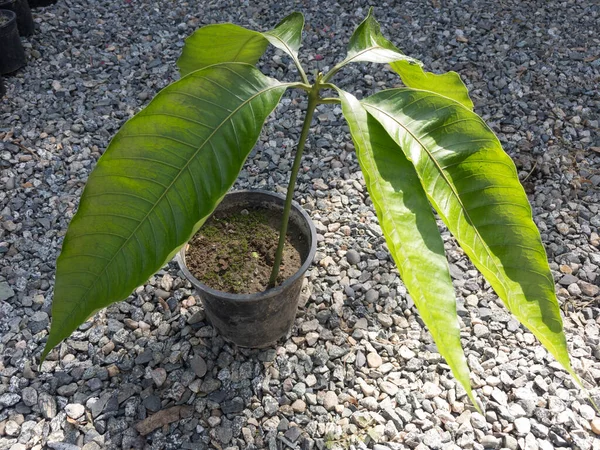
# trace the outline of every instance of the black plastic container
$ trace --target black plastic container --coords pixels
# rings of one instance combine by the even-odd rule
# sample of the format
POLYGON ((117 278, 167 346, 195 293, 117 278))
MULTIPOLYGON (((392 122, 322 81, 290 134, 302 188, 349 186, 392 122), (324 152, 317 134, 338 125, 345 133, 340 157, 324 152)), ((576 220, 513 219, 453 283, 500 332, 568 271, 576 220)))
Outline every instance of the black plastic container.
POLYGON ((0 75, 11 73, 26 65, 26 59, 24 50, 20 40, 16 22, 16 14, 9 10, 0 9, 0 22, 2 22, 2 18, 9 19, 4 24, 0 26, 0 55, 0 75))
MULTIPOLYGON (((316 249, 317 237, 315 228, 307 213, 293 202, 289 223, 288 234, 299 236, 302 248, 298 248, 303 262, 301 268, 292 276, 276 287, 263 292, 252 294, 231 294, 215 290, 205 285, 193 276, 187 268, 185 261, 187 245, 177 254, 177 261, 182 271, 196 289, 202 299, 208 320, 224 339, 242 347, 261 348, 273 345, 289 331, 294 323, 304 275, 314 259, 316 249)), ((236 212, 257 207, 267 209, 282 215, 285 198, 278 194, 258 190, 256 191, 235 191, 228 194, 216 210, 220 212, 236 212)))
POLYGON ((29 4, 31 8, 42 7, 43 7, 55 4, 58 0, 29 0, 29 4))
POLYGON ((13 11, 17 17, 17 23, 18 31, 21 36, 31 36, 34 32, 34 23, 31 11, 27 0, 0 0, 0 9, 5 9, 13 11))

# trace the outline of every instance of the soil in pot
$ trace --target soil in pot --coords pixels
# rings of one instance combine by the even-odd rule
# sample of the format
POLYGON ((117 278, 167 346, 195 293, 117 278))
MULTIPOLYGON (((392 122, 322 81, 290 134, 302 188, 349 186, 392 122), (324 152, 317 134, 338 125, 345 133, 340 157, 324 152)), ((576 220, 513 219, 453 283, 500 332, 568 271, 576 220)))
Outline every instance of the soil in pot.
MULTIPOLYGON (((189 270, 198 280, 213 289, 234 294, 250 294, 264 291, 267 287, 277 246, 281 216, 270 210, 262 209, 251 209, 238 212, 216 213, 189 242, 189 246, 186 252, 186 262, 189 270)), ((300 244, 293 235, 288 234, 282 260, 278 283, 294 275, 300 268, 302 264, 301 256, 298 250, 300 244)))

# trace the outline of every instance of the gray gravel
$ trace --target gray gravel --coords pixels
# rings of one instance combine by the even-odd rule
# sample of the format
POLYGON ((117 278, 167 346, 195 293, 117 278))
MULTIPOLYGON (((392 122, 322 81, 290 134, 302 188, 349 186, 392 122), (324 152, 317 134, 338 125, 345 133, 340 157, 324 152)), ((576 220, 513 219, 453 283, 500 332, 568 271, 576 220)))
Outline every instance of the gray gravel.
MULTIPOLYGON (((279 346, 257 352, 228 346, 207 323, 199 299, 172 263, 126 300, 97 314, 52 354, 37 373, 37 362, 48 331, 55 258, 89 172, 118 127, 177 76, 175 63, 185 36, 203 24, 228 21, 265 31, 293 9, 302 9, 308 24, 300 57, 309 69, 327 70, 340 59, 351 31, 367 12, 367 2, 349 1, 328 4, 307 0, 297 7, 268 2, 99 1, 61 0, 56 5, 33 11, 39 32, 25 42, 30 65, 7 80, 8 94, 0 105, 0 449, 260 449, 367 448, 378 449, 547 449, 559 447, 600 450, 600 419, 583 394, 537 342, 501 306, 496 296, 444 230, 456 290, 465 349, 485 415, 475 412, 437 352, 392 264, 366 192, 340 108, 326 104, 317 112, 299 180, 298 199, 310 213, 319 231, 319 247, 292 334, 279 346), (161 417, 165 425, 145 434, 146 417, 161 417)), ((600 47, 597 32, 600 9, 594 1, 499 2, 435 0, 397 2, 375 10, 387 37, 432 69, 459 70, 471 89, 477 110, 492 126, 515 161, 530 197, 566 312, 565 323, 574 366, 599 404, 600 146, 598 134, 600 47)), ((301 121, 305 97, 291 91, 270 120, 237 185, 283 191, 301 121)), ((397 78, 384 67, 353 66, 337 76, 339 84, 361 97, 398 83, 397 78)), ((296 73, 286 56, 271 50, 260 66, 266 74, 292 80, 296 73)))

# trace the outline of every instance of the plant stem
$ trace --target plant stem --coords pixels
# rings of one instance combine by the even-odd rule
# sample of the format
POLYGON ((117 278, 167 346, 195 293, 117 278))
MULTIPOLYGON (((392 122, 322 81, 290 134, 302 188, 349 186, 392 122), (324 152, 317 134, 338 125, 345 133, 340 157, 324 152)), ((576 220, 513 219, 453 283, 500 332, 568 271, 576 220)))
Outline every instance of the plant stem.
POLYGON ((282 222, 279 235, 279 241, 271 274, 268 287, 271 288, 275 286, 278 278, 287 232, 288 223, 296 181, 306 140, 308 135, 314 111, 319 102, 320 80, 319 76, 308 95, 308 104, 299 141, 297 148, 295 157, 291 171, 290 180, 288 186, 283 213, 282 222))

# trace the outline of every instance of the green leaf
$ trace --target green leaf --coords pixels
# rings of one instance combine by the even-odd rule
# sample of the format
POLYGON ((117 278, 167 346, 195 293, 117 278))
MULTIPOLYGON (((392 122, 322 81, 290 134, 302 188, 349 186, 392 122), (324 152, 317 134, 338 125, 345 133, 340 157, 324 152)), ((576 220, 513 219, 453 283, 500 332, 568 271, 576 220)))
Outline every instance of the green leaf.
POLYGON ((233 24, 227 23, 223 24, 208 25, 199 29, 186 39, 182 54, 177 62, 182 77, 194 71, 210 65, 226 62, 241 62, 254 65, 264 53, 269 43, 261 33, 243 28, 233 24))
POLYGON ((415 168, 377 120, 367 113, 356 98, 349 93, 339 90, 343 113, 349 125, 359 162, 386 241, 403 280, 434 340, 440 353, 448 363, 454 375, 467 392, 473 404, 477 406, 470 386, 468 366, 461 345, 454 290, 450 276, 442 239, 426 195, 419 181, 415 168))
POLYGON ((408 87, 434 92, 454 100, 471 110, 475 107, 469 96, 468 90, 461 79, 459 74, 453 71, 440 74, 436 74, 429 72, 425 72, 420 66, 403 61, 398 61, 390 63, 392 69, 399 74, 404 84, 408 87))
POLYGON ((301 13, 295 12, 283 19, 273 30, 263 33, 247 29, 230 23, 224 24, 209 25, 201 28, 186 39, 182 54, 177 62, 182 76, 210 65, 226 62, 242 62, 254 65, 264 53, 269 43, 289 54, 296 62, 301 43, 302 31, 304 24, 304 18, 301 13))
POLYGON ((414 165, 429 199, 461 246, 517 319, 534 333, 542 343, 573 377, 579 380, 570 365, 558 303, 554 291, 554 283, 540 235, 532 219, 532 213, 525 193, 519 181, 514 163, 503 150, 497 138, 480 117, 454 101, 430 92, 404 88, 384 91, 363 100, 362 104, 382 125, 414 165))
POLYGON ((371 7, 366 18, 356 29, 350 39, 348 49, 348 54, 344 63, 351 62, 363 62, 386 63, 402 60, 409 61, 416 64, 420 64, 420 62, 404 54, 381 34, 379 24, 375 19, 373 15, 373 8, 371 7))
POLYGON ((301 45, 302 37, 302 32, 304 25, 304 16, 298 12, 294 12, 285 18, 271 31, 262 33, 265 38, 274 46, 284 51, 294 59, 298 59, 298 52, 301 45))
POLYGON ((89 178, 76 215, 71 222, 58 261, 52 313, 52 327, 42 358, 63 339, 67 337, 95 311, 125 298, 168 261, 169 257, 189 239, 212 212, 233 184, 258 137, 264 122, 276 106, 287 86, 265 76, 252 66, 238 63, 225 63, 196 71, 161 91, 147 107, 124 125, 114 138, 89 178))

